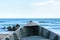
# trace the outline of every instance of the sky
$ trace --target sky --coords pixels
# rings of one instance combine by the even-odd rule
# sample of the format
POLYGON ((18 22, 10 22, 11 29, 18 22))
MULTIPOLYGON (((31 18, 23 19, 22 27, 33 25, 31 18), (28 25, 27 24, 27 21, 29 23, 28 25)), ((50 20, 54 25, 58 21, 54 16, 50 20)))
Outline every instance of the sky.
POLYGON ((0 0, 0 18, 60 18, 60 0, 0 0))

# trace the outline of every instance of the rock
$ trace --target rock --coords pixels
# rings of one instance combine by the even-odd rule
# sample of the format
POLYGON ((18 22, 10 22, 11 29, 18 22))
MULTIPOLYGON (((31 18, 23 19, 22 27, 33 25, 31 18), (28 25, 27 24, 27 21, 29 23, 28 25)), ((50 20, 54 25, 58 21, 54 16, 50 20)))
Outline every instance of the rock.
POLYGON ((8 28, 7 26, 8 31, 12 31, 12 29, 10 25, 8 28))

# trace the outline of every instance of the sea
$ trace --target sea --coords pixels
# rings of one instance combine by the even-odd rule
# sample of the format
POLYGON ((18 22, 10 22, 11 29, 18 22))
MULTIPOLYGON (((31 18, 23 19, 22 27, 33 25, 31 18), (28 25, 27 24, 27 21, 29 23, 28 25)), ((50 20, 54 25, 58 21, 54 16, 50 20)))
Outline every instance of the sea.
POLYGON ((12 31, 8 31, 7 28, 9 26, 13 27, 14 25, 19 24, 20 26, 21 27, 22 27, 28 23, 30 21, 32 21, 38 23, 39 25, 44 27, 58 34, 60 34, 60 18, 0 18, 0 34, 8 34, 12 31), (5 27, 7 29, 2 29, 5 27))

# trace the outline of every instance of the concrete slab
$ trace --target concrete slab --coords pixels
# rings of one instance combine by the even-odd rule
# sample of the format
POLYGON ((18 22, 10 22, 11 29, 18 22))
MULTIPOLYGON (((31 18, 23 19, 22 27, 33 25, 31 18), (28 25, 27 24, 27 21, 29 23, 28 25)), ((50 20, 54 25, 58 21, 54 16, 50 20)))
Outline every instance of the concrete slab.
POLYGON ((44 38, 40 36, 28 36, 30 37, 25 37, 20 40, 50 40, 45 38, 44 38))

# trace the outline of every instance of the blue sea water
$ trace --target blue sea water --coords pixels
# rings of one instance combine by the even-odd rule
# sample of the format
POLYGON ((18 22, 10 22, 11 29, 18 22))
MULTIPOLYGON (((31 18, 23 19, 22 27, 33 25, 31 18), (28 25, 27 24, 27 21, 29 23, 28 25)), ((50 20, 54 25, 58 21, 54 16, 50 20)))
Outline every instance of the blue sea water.
POLYGON ((54 29, 55 30, 53 31, 58 30, 60 31, 60 18, 8 18, 4 19, 6 18, 2 19, 4 18, 0 19, 0 33, 5 32, 10 32, 6 30, 8 29, 1 29, 4 27, 8 28, 6 27, 11 26, 12 27, 17 24, 18 24, 22 27, 23 26, 28 22, 31 20, 34 22, 36 22, 40 24, 42 26, 52 30, 54 29))

